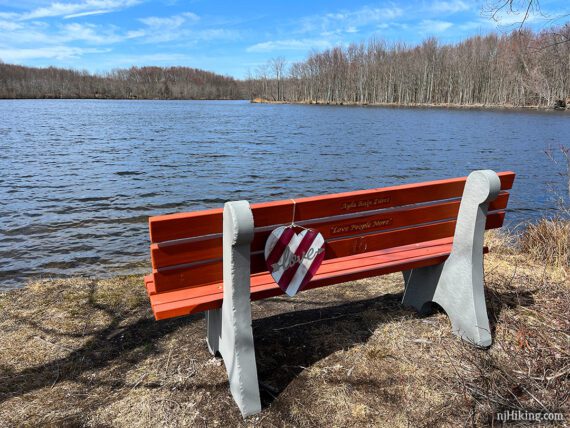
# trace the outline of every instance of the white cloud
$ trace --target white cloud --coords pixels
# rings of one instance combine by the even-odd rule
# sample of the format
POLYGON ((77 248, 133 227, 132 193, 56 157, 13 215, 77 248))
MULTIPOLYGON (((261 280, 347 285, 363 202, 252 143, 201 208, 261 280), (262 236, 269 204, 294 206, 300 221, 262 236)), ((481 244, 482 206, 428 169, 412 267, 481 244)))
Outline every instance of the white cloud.
POLYGON ((240 32, 235 30, 229 30, 221 28, 213 28, 200 30, 196 30, 187 28, 164 28, 158 31, 148 28, 146 29, 135 30, 127 33, 128 38, 132 38, 136 37, 140 39, 142 43, 155 44, 177 41, 182 43, 186 46, 195 44, 199 41, 228 40, 237 40, 241 38, 240 32))
POLYGON ((82 24, 78 23, 54 24, 51 25, 47 23, 38 21, 27 21, 3 24, 5 22, 0 20, 0 30, 4 27, 10 27, 4 31, 0 31, 0 46, 6 46, 12 48, 27 48, 50 47, 77 42, 82 42, 91 45, 110 45, 115 44, 130 38, 128 33, 122 33, 119 28, 109 25, 82 24))
POLYGON ((107 10, 103 9, 104 10, 96 10, 77 13, 76 13, 64 16, 64 19, 69 19, 73 18, 89 16, 94 15, 104 14, 112 12, 111 10, 107 10))
POLYGON ((165 17, 148 17, 139 19, 145 26, 135 30, 128 31, 127 38, 140 38, 142 42, 155 44, 176 41, 180 41, 187 45, 194 44, 198 41, 227 40, 236 40, 242 37, 240 31, 221 28, 197 28, 192 25, 200 20, 199 16, 191 12, 182 13, 182 14, 165 17))
POLYGON ((0 12, 0 19, 12 20, 17 19, 19 15, 17 13, 7 12, 0 12))
POLYGON ((328 33, 337 33, 340 31, 350 32, 354 28, 370 25, 376 25, 389 22, 404 15, 404 10, 396 6, 375 8, 368 6, 363 7, 352 11, 345 11, 305 17, 300 20, 301 26, 299 32, 302 33, 314 32, 318 31, 328 33))
POLYGON ((72 18, 76 16, 83 16, 96 13, 108 13, 130 7, 140 3, 143 0, 85 0, 78 3, 68 3, 54 2, 47 6, 34 9, 29 12, 18 14, 13 14, 17 20, 28 20, 62 16, 68 18, 72 18))
POLYGON ((124 35, 118 35, 113 27, 102 27, 92 24, 85 24, 73 23, 69 24, 63 25, 59 34, 55 36, 58 40, 62 42, 81 41, 93 44, 99 44, 101 45, 118 43, 126 38, 124 35))
POLYGON ((333 46, 328 40, 318 39, 289 39, 287 40, 280 40, 263 42, 250 46, 245 50, 248 52, 270 52, 278 50, 280 51, 285 50, 297 50, 306 51, 310 49, 323 49, 333 46))
POLYGON ((296 51, 304 53, 312 49, 322 50, 337 45, 342 44, 347 40, 354 38, 356 33, 362 34, 363 36, 380 28, 386 28, 392 25, 399 19, 406 19, 407 13, 405 9, 394 5, 383 7, 362 6, 353 10, 346 9, 320 15, 305 16, 294 23, 296 30, 292 33, 304 35, 300 37, 272 40, 254 44, 246 48, 246 52, 255 53, 267 53, 277 51, 296 51))
POLYGON ((195 22, 199 20, 199 16, 191 12, 182 13, 182 14, 166 17, 152 17, 142 18, 138 20, 147 26, 155 28, 163 27, 166 28, 177 28, 188 22, 195 22))
POLYGON ((143 37, 148 34, 147 33, 145 30, 139 29, 141 30, 132 30, 127 32, 126 34, 126 38, 128 39, 139 38, 143 37))
POLYGON ((372 8, 367 6, 357 10, 344 13, 332 14, 325 15, 325 19, 333 23, 338 21, 347 22, 353 25, 359 26, 385 22, 399 17, 403 15, 403 10, 397 7, 377 8, 372 8))
POLYGON ((541 16, 536 14, 530 14, 525 20, 524 17, 524 13, 518 12, 519 13, 513 12, 511 13, 507 13, 499 14, 495 16, 495 22, 500 26, 508 27, 511 26, 519 26, 522 22, 524 20, 525 24, 530 24, 534 23, 545 22, 551 19, 545 16, 541 16))
POLYGON ((460 0, 442 1, 437 0, 431 4, 429 8, 432 11, 436 13, 448 14, 452 14, 469 10, 473 8, 473 5, 470 5, 464 1, 460 0))
POLYGON ((8 21, 0 20, 0 30, 7 31, 15 31, 22 28, 22 26, 21 25, 17 23, 12 21, 8 21))
POLYGON ((15 48, 20 46, 24 47, 28 46, 32 46, 36 47, 43 44, 55 44, 59 43, 52 34, 48 32, 49 28, 48 24, 33 22, 17 24, 17 28, 13 28, 9 31, 0 31, 0 45, 8 46, 15 48))
POLYGON ((47 5, 53 2, 55 0, 19 0, 16 2, 13 0, 0 0, 0 7, 7 7, 22 10, 30 10, 38 7, 47 5))
POLYGON ((422 20, 419 25, 420 32, 431 34, 440 33, 444 32, 453 26, 453 23, 444 21, 434 20, 422 20))
POLYGON ((102 53, 110 51, 108 50, 83 48, 64 46, 53 46, 49 47, 24 49, 4 49, 0 48, 0 57, 6 62, 16 63, 23 60, 38 59, 52 59, 61 60, 76 59, 87 53, 102 53))
POLYGON ((66 18, 103 13, 111 9, 101 9, 87 10, 69 15, 63 14, 80 8, 76 5, 102 6, 109 7, 130 4, 140 0, 88 0, 82 3, 72 3, 68 4, 52 3, 47 7, 37 9, 25 15, 17 15, 17 19, 8 19, 0 18, 0 47, 10 48, 10 59, 19 57, 14 53, 17 48, 23 49, 23 55, 47 55, 52 58, 55 52, 68 57, 82 54, 76 46, 111 46, 129 40, 135 40, 147 44, 157 44, 176 41, 187 47, 201 41, 224 40, 237 40, 241 36, 238 31, 224 28, 195 28, 191 25, 200 20, 196 14, 188 12, 166 17, 152 17, 142 18, 140 28, 122 29, 113 25, 102 25, 72 21, 51 21, 35 19, 31 20, 26 19, 32 14, 36 16, 57 14, 66 18), (62 49, 67 44, 69 49, 62 49))
POLYGON ((489 20, 485 19, 481 19, 473 21, 468 21, 454 26, 458 29, 462 31, 466 31, 479 30, 477 29, 484 30, 488 30, 493 28, 493 22, 489 20))
POLYGON ((194 39, 206 41, 217 40, 237 40, 241 38, 241 34, 237 31, 220 28, 212 28, 193 32, 188 34, 189 37, 194 39))
POLYGON ((189 29, 188 25, 199 21, 200 17, 194 13, 190 12, 181 13, 181 14, 164 17, 153 16, 139 19, 140 22, 144 24, 143 28, 132 30, 127 33, 128 38, 139 37, 145 42, 150 43, 162 43, 181 39, 190 40, 195 39, 196 32, 189 29))
POLYGON ((156 53, 152 54, 130 55, 124 55, 108 57, 115 65, 131 65, 136 64, 140 65, 153 64, 176 64, 188 61, 190 57, 188 55, 179 53, 156 53))

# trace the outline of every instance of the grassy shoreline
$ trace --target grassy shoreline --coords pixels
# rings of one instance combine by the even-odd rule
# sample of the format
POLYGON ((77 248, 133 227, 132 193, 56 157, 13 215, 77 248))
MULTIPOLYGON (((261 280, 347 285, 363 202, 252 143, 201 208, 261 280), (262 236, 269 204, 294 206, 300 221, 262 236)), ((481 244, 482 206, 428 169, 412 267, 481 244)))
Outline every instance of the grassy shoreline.
POLYGON ((261 414, 243 421, 230 395, 224 365, 208 353, 205 338, 205 324, 202 314, 161 322, 154 322, 140 276, 95 280, 84 278, 32 282, 25 288, 0 294, 0 332, 0 426, 73 425, 78 426, 371 426, 490 426, 497 412, 511 410, 562 412, 569 421, 570 345, 570 274, 567 264, 570 223, 563 220, 516 237, 492 232, 485 237, 491 251, 486 257, 486 295, 495 344, 488 350, 478 350, 453 337, 448 320, 444 312, 422 317, 399 304, 404 286, 401 275, 396 274, 307 291, 294 298, 279 297, 253 303, 253 325, 264 409, 261 414))
POLYGON ((527 106, 505 105, 483 104, 457 104, 411 103, 404 104, 392 103, 370 103, 348 102, 328 102, 306 101, 276 101, 259 98, 250 99, 250 102, 256 104, 280 104, 334 106, 365 107, 379 107, 402 108, 425 108, 448 109, 471 110, 487 110, 524 111, 541 111, 560 113, 570 113, 570 108, 563 110, 557 110, 551 106, 527 106))

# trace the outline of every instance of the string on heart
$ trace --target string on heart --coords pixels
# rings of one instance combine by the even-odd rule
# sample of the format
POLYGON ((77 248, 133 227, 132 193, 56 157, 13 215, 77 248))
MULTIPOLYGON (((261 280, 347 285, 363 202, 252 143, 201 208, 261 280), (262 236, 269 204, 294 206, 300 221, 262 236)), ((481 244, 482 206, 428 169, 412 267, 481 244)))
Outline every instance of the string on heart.
POLYGON ((306 230, 313 230, 305 227, 301 225, 295 223, 296 206, 296 202, 294 199, 290 199, 293 203, 292 217, 291 224, 290 226, 294 228, 295 227, 297 227, 306 230))

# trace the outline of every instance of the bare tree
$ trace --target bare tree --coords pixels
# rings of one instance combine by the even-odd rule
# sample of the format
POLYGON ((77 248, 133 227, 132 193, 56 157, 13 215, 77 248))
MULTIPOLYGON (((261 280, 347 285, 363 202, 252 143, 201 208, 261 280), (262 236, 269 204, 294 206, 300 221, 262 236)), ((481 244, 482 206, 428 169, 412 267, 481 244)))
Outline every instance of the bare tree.
POLYGON ((541 10, 539 0, 488 0, 483 10, 495 21, 499 23, 507 16, 509 17, 513 16, 516 18, 515 22, 521 28, 532 15, 541 15, 541 10))
POLYGON ((570 24, 536 33, 528 29, 520 29, 507 34, 492 34, 472 37, 453 45, 443 45, 432 37, 415 46, 398 43, 390 45, 377 39, 365 44, 338 47, 310 53, 305 61, 294 63, 285 74, 280 67, 276 73, 272 61, 263 73, 258 73, 258 84, 249 85, 256 88, 256 95, 263 98, 311 103, 399 104, 404 105, 427 104, 485 105, 490 106, 524 106, 543 107, 556 105, 564 107, 570 97, 570 44, 556 44, 556 33, 570 39, 570 24), (551 46, 544 49, 532 49, 535 45, 551 46), (275 97, 274 89, 277 84, 278 89, 275 97))
POLYGON ((118 69, 102 75, 92 75, 85 71, 68 70, 53 67, 45 68, 36 68, 0 63, 0 98, 149 98, 172 99, 243 99, 241 83, 232 78, 201 70, 185 67, 132 67, 128 69, 118 69))
POLYGON ((286 65, 286 61, 284 57, 277 57, 270 60, 270 66, 277 84, 277 94, 276 101, 283 101, 282 81, 284 72, 286 65))
MULTIPOLYGON (((539 0, 488 0, 482 11, 501 26, 506 21, 507 27, 515 25, 521 30, 526 22, 534 16, 538 16, 544 19, 549 19, 552 23, 566 17, 570 16, 570 13, 562 13, 556 16, 546 16, 542 11, 539 0)), ((548 45, 537 47, 540 48, 546 48, 560 44, 570 42, 570 38, 566 35, 552 31, 552 35, 554 40, 548 45)))

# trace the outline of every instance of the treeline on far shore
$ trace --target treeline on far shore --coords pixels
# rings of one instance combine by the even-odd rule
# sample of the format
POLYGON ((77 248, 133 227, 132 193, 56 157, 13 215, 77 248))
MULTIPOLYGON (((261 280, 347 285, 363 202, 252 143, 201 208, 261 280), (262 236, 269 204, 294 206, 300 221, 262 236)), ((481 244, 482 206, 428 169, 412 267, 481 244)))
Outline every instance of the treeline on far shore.
POLYGON ((556 107, 563 109, 570 100, 570 23, 536 33, 529 30, 518 30, 508 34, 475 36, 455 44, 441 44, 436 38, 429 38, 416 46, 402 43, 389 43, 376 39, 363 43, 337 47, 310 53, 304 61, 288 64, 281 58, 272 59, 250 76, 246 84, 249 97, 262 101, 337 104, 464 105, 556 107))
POLYGON ((0 98, 90 98, 113 99, 239 99, 243 96, 238 82, 233 78, 198 69, 186 67, 132 67, 128 69, 118 69, 102 75, 94 74, 87 72, 53 67, 39 68, 7 64, 0 62, 0 98))
POLYGON ((455 44, 443 44, 431 37, 418 44, 388 43, 379 39, 311 52, 305 60, 289 64, 282 58, 271 59, 243 80, 189 67, 166 67, 146 66, 115 70, 102 74, 52 67, 38 68, 0 63, 0 98, 91 98, 114 99, 245 99, 274 102, 338 104, 438 105, 570 108, 570 23, 536 33, 529 30, 516 30, 509 34, 492 34, 471 37, 455 44))

